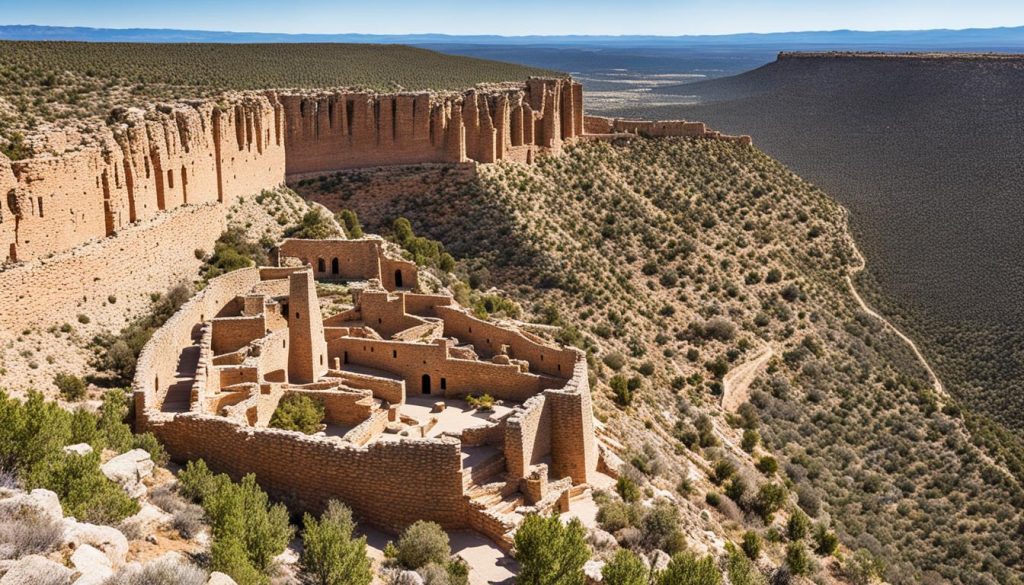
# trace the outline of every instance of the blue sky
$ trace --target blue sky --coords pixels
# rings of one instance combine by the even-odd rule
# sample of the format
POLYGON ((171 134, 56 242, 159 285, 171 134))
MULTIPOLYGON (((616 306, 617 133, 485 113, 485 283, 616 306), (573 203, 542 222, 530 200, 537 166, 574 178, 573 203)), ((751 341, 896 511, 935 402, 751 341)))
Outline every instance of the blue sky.
POLYGON ((646 34, 667 35, 845 29, 872 30, 1024 26, 1024 0, 773 0, 475 0, 361 0, 357 2, 349 0, 0 0, 0 24, 32 24, 118 28, 173 28, 259 32, 310 33, 424 33, 521 35, 528 34, 646 34))

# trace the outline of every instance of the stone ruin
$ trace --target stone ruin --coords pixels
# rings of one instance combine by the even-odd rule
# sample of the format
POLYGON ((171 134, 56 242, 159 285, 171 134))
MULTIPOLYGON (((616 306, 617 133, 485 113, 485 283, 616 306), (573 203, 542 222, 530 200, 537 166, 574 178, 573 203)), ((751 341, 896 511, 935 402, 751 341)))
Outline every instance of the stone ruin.
POLYGON ((447 295, 419 294, 416 264, 389 255, 379 238, 283 241, 278 250, 279 266, 242 269, 216 278, 155 333, 140 357, 133 390, 139 430, 154 432, 175 460, 205 459, 212 468, 237 477, 254 472, 262 487, 297 510, 320 511, 331 498, 345 502, 364 520, 394 532, 420 519, 436 521, 447 529, 472 528, 508 549, 514 529, 528 511, 568 510, 596 477, 599 462, 585 355, 577 350, 554 345, 527 332, 478 319, 447 295), (295 394, 313 397, 324 404, 326 428, 313 436, 267 426, 282 397, 295 394), (317 283, 345 284, 353 296, 351 308, 324 318, 317 297, 317 283), (473 409, 464 398, 487 393, 497 400, 492 410, 473 409))

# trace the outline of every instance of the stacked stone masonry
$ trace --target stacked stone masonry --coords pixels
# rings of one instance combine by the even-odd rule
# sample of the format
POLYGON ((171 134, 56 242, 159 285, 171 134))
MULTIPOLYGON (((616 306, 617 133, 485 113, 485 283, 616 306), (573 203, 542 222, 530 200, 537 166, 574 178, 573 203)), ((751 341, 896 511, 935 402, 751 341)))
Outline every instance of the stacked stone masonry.
POLYGON ((418 283, 415 265, 391 256, 376 237, 357 240, 284 240, 277 250, 280 267, 246 268, 214 279, 156 332, 139 357, 134 389, 138 429, 155 432, 175 460, 205 459, 213 468, 237 477, 253 472, 262 486, 298 510, 320 511, 332 497, 348 503, 365 521, 396 531, 419 519, 433 520, 449 528, 475 528, 505 546, 517 522, 516 506, 541 499, 553 506, 562 492, 594 480, 598 464, 585 356, 575 349, 561 347, 527 333, 475 318, 448 296, 419 294, 392 282, 382 285, 382 271, 403 270, 406 282, 418 283), (280 400, 291 394, 307 395, 324 403, 326 427, 314 436, 267 427, 280 400), (337 282, 342 274, 352 293, 352 307, 326 320, 320 315, 315 282, 337 282), (499 401, 492 412, 471 408, 464 396, 488 394, 499 401), (495 490, 500 484, 501 504, 514 510, 492 509, 477 496, 495 490), (337 259, 338 272, 317 270, 320 259, 337 259), (197 354, 192 371, 186 355, 197 354), (258 293, 266 288, 288 294, 258 293))

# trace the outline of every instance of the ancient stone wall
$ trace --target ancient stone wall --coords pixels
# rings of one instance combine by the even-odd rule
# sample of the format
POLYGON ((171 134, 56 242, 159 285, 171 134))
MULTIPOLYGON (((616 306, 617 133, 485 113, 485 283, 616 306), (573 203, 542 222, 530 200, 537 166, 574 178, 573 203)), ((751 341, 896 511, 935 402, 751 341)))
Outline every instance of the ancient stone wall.
MULTIPOLYGON (((114 111, 107 126, 98 127, 92 145, 17 161, 0 160, 0 177, 15 176, 15 187, 5 189, 5 200, 0 203, 12 217, 14 229, 3 225, 0 257, 10 260, 28 261, 73 248, 88 241, 110 236, 132 223, 149 219, 159 212, 185 205, 223 202, 281 184, 284 178, 284 151, 281 106, 272 97, 249 95, 232 98, 225 107, 206 101, 144 110, 132 109, 114 111)), ((68 138, 54 137, 50 144, 67 144, 68 138)))
POLYGON ((552 440, 552 409, 545 396, 541 395, 532 397, 519 407, 508 420, 504 443, 504 451, 508 472, 511 478, 524 478, 529 472, 529 468, 551 454, 552 440))
POLYGON ((283 94, 279 98, 284 107, 286 133, 287 173, 290 178, 352 168, 436 162, 458 163, 469 160, 486 163, 504 159, 528 162, 541 150, 557 150, 563 142, 582 133, 582 86, 568 79, 531 79, 525 85, 471 90, 460 95, 402 94, 383 95, 347 92, 318 94, 283 94))
POLYGON ((481 356, 489 356, 501 353, 505 350, 510 358, 528 361, 536 372, 564 378, 570 376, 578 356, 574 350, 554 347, 531 339, 521 332, 500 327, 494 324, 476 318, 461 310, 451 307, 438 307, 434 310, 444 321, 444 336, 458 338, 461 343, 471 343, 481 356))
POLYGON ((590 138, 605 138, 620 135, 637 135, 652 138, 675 137, 688 137, 729 141, 747 145, 752 145, 752 138, 746 135, 740 136, 725 135, 720 132, 708 129, 704 123, 678 120, 668 121, 652 121, 617 119, 595 116, 585 116, 583 122, 585 133, 590 138))
POLYGON ((246 346, 256 340, 265 336, 267 330, 265 317, 262 313, 256 316, 248 317, 231 317, 214 319, 212 326, 212 348, 215 355, 219 355, 233 352, 246 346))
POLYGON ((262 487, 296 511, 321 512, 330 498, 345 501, 362 520, 395 532, 418 520, 432 520, 447 528, 467 528, 460 447, 457 440, 448 438, 374 442, 364 447, 357 447, 289 431, 253 428, 225 418, 191 413, 172 417, 158 414, 151 416, 146 428, 158 436, 173 459, 180 461, 203 458, 215 471, 225 472, 237 479, 252 472, 262 487))

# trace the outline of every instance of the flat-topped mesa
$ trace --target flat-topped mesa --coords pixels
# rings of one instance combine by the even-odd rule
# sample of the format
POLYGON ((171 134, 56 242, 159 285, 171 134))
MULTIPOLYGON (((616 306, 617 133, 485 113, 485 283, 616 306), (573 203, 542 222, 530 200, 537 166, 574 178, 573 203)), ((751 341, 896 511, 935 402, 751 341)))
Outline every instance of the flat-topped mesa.
POLYGON ((996 53, 934 52, 923 51, 901 52, 858 51, 782 51, 777 55, 777 60, 817 59, 867 59, 890 60, 967 60, 971 61, 986 60, 1013 61, 1024 61, 1024 54, 996 53))
POLYGON ((541 151, 559 151, 563 142, 583 133, 582 86, 570 79, 531 79, 521 86, 497 86, 474 89, 455 95, 409 94, 373 94, 343 91, 317 94, 280 94, 286 121, 286 169, 289 177, 353 168, 434 162, 458 163, 472 161, 485 163, 507 160, 529 163, 541 151))

